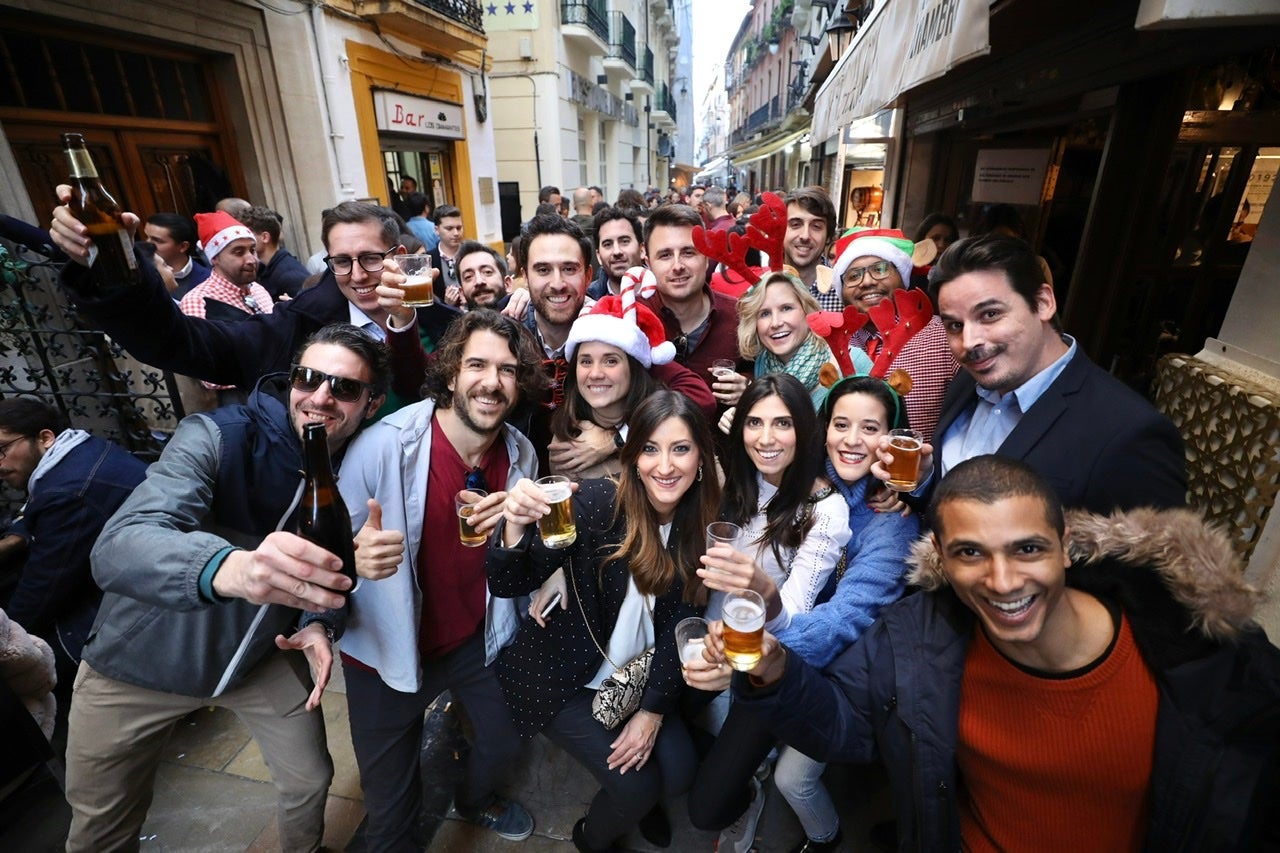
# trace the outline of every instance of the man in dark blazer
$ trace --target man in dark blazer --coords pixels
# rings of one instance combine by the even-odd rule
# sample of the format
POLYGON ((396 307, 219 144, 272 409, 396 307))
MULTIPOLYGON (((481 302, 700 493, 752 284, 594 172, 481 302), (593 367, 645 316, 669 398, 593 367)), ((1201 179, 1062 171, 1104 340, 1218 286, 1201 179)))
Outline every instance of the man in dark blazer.
POLYGON ((990 452, 1025 461, 1056 488, 1064 506, 1102 513, 1141 506, 1174 507, 1185 505, 1187 485, 1183 444, 1177 429, 1142 397, 1095 365, 1058 323, 1053 288, 1043 281, 1036 256, 1028 244, 1016 238, 988 235, 955 243, 940 259, 930 275, 930 289, 954 355, 962 366, 944 399, 933 446, 926 445, 921 471, 933 471, 932 482, 963 460, 990 452))

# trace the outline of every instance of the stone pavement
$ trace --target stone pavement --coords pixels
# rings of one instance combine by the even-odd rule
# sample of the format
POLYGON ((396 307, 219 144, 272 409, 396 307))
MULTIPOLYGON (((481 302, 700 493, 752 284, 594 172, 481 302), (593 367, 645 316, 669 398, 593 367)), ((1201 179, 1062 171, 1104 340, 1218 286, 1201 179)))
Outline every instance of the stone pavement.
MULTIPOLYGON (((141 851, 182 851, 188 853, 278 850, 274 791, 258 750, 233 713, 207 708, 179 723, 158 773, 154 801, 140 841, 141 851)), ((597 790, 594 779, 574 761, 543 738, 536 738, 520 763, 514 766, 504 793, 522 802, 536 818, 535 834, 523 843, 508 842, 450 815, 449 808, 458 755, 467 748, 455 716, 443 701, 430 713, 423 748, 424 805, 421 828, 431 853, 510 850, 514 853, 572 853, 571 831, 597 790)), ((335 774, 326 813, 325 850, 364 851, 362 796, 348 728, 343 682, 340 673, 322 700, 335 774)), ((889 816, 888 795, 881 770, 835 766, 825 777, 841 810, 846 850, 874 850, 866 834, 870 825, 889 816)), ((0 828, 0 850, 22 853, 60 850, 70 816, 52 783, 23 806, 18 820, 0 828)), ((797 844, 802 835, 795 817, 771 784, 757 839, 759 853, 784 853, 797 844)), ((684 798, 667 805, 675 831, 671 851, 712 851, 715 834, 698 832, 689 825, 684 798)), ((650 853, 657 850, 633 832, 620 849, 650 853)))

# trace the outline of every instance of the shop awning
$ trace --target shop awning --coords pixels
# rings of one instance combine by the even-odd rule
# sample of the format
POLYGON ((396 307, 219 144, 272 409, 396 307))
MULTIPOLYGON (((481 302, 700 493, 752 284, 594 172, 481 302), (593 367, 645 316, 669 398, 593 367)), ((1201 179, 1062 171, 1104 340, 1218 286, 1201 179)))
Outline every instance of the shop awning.
POLYGON ((820 89, 815 100, 812 130, 814 141, 825 141, 849 124, 895 104, 901 94, 925 82, 940 77, 962 62, 989 53, 989 0, 888 0, 876 4, 871 14, 820 89))
POLYGON ((732 163, 736 167, 743 166, 770 156, 786 148, 811 132, 807 126, 797 131, 779 136, 760 140, 735 152, 731 152, 732 163))
POLYGON ((728 172, 728 161, 726 157, 722 155, 716 157, 704 164, 700 171, 695 176, 695 181, 700 183, 706 181, 714 180, 718 178, 727 176, 728 172))

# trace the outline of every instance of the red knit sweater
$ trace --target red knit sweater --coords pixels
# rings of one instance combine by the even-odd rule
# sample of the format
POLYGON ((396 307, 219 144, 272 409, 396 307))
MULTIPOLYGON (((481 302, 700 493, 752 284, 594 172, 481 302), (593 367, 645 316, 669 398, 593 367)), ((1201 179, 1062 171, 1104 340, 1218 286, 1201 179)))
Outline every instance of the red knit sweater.
POLYGON ((967 654, 961 692, 957 757, 963 788, 960 798, 962 843, 967 851, 1139 851, 1145 837, 1158 696, 1154 680, 1136 647, 1127 621, 1122 618, 1118 635, 1107 655, 1087 669, 1064 677, 1027 672, 999 654, 978 626, 967 654))

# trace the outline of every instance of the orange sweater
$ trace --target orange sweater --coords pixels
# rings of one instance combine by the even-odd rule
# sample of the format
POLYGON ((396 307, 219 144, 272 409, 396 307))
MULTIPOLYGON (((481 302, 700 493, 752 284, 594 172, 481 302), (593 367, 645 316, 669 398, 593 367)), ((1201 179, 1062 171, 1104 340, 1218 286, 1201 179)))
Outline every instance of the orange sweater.
POLYGON ((964 791, 960 795, 961 832, 964 849, 978 851, 1140 851, 1145 837, 1158 696, 1153 677, 1137 651, 1127 620, 1122 619, 1119 634, 1108 655, 1075 677, 1035 675, 1014 665, 994 648, 978 625, 966 658, 960 705, 957 759, 964 791))

